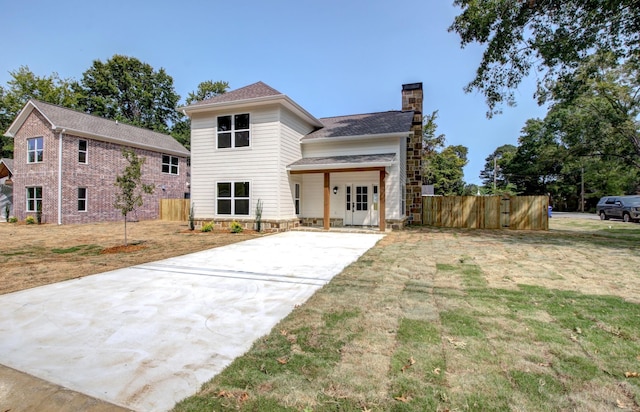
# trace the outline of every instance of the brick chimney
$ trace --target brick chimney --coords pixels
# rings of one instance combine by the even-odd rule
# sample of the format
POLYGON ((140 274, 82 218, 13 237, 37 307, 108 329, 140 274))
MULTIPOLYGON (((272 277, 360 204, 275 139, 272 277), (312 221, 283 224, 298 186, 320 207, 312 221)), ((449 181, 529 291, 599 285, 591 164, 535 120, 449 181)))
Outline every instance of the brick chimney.
POLYGON ((402 111, 414 111, 410 137, 407 138, 406 193, 406 208, 405 212, 408 219, 409 224, 422 224, 422 146, 423 102, 423 87, 422 83, 412 83, 402 85, 402 111))

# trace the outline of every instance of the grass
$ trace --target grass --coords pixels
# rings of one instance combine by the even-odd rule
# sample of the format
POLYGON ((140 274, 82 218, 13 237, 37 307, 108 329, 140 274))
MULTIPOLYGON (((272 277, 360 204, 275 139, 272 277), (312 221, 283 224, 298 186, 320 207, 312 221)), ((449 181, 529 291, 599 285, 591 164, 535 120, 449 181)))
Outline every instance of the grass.
POLYGON ((550 232, 474 232, 423 229, 391 234, 283 320, 271 333, 256 342, 250 351, 201 388, 201 392, 177 404, 174 411, 236 410, 247 411, 432 411, 458 410, 485 411, 523 410, 538 411, 576 410, 605 411, 640 409, 640 378, 628 377, 624 373, 640 371, 640 281, 637 270, 640 259, 637 248, 640 235, 637 225, 568 220, 554 223, 550 232))

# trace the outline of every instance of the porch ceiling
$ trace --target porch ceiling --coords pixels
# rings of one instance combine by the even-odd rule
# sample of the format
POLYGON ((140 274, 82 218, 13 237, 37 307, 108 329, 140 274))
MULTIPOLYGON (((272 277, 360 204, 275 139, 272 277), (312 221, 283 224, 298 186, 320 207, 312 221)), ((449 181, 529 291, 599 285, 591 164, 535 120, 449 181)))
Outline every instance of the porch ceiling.
POLYGON ((395 153, 387 153, 383 154, 359 155, 332 156, 330 157, 310 157, 301 159, 287 166, 287 168, 292 174, 307 173, 318 171, 334 172, 341 171, 379 170, 392 165, 395 161, 396 157, 395 153))

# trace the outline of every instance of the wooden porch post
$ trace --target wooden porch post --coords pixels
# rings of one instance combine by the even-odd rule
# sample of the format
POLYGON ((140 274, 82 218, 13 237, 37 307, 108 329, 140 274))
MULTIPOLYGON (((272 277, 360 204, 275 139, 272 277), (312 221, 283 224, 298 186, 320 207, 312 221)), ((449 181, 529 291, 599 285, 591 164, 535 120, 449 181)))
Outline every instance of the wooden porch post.
POLYGON ((324 223, 324 229, 329 231, 330 227, 330 173, 326 172, 324 174, 324 215, 323 219, 324 223))
POLYGON ((379 230, 384 232, 386 229, 386 183, 385 185, 386 172, 384 168, 379 171, 379 188, 380 192, 379 207, 379 230))

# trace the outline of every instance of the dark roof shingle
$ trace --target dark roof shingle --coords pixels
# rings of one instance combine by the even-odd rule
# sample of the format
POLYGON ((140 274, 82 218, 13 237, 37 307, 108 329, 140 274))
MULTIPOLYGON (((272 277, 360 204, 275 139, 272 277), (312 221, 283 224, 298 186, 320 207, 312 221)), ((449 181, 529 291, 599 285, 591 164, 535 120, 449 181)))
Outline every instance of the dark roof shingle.
POLYGON ((383 134, 390 134, 410 131, 414 115, 413 111, 390 111, 384 112, 343 116, 318 119, 325 126, 303 137, 302 141, 307 141, 317 139, 383 134))
POLYGON ((194 103, 190 106, 196 106, 208 104, 222 103, 229 102, 246 100, 264 97, 281 95, 283 94, 264 83, 260 81, 253 84, 216 96, 212 98, 194 103))
POLYGON ((151 150, 156 149, 161 152, 168 152, 189 156, 190 152, 171 136, 139 127, 134 126, 55 105, 31 99, 32 104, 57 127, 66 129, 70 132, 74 131, 83 133, 93 136, 98 140, 102 138, 128 145, 148 148, 151 150))
POLYGON ((395 157, 395 153, 386 153, 382 154, 356 155, 331 156, 329 157, 311 157, 303 158, 287 166, 292 169, 314 166, 318 167, 354 165, 363 166, 370 164, 390 163, 394 161, 395 157))

